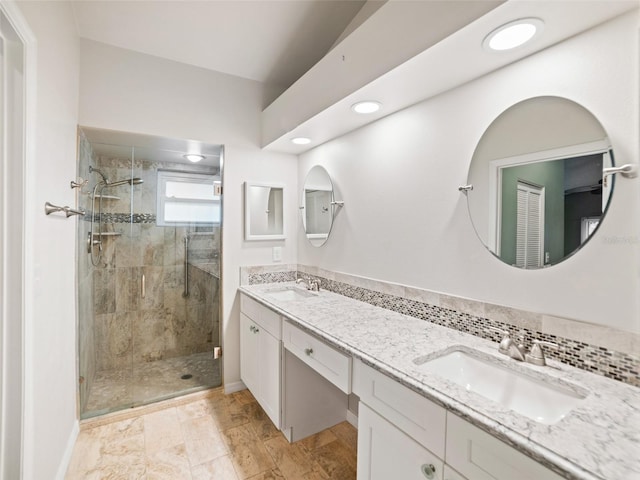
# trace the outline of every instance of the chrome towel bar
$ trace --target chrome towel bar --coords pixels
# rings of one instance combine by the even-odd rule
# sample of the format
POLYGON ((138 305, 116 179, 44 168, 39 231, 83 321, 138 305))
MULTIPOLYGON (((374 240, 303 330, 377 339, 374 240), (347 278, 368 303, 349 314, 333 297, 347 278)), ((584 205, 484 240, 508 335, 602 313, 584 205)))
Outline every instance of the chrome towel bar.
POLYGON ((81 209, 74 209, 68 206, 60 206, 54 205, 49 202, 45 202, 45 214, 50 215, 51 213, 64 212, 67 218, 74 215, 79 215, 84 216, 86 212, 81 209))
POLYGON ((623 176, 627 178, 633 178, 637 176, 638 169, 637 165, 631 164, 625 164, 620 166, 604 168, 603 171, 603 177, 620 173, 623 176))

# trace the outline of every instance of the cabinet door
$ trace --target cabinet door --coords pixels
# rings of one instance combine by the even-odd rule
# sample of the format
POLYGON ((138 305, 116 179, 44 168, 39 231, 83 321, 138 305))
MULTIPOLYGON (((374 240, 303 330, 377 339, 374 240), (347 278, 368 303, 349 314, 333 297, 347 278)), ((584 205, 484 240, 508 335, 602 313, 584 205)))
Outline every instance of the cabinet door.
POLYGON ((259 329, 256 336, 258 340, 258 349, 257 358, 259 402, 276 427, 280 429, 280 397, 281 347, 280 349, 281 342, 274 337, 264 329, 259 329))
POLYGON ((515 449, 453 414, 447 413, 446 462, 467 478, 475 480, 559 480, 563 478, 515 449))
POLYGON ((258 387, 258 362, 257 358, 258 352, 258 336, 256 332, 257 328, 254 322, 245 315, 241 313, 240 318, 240 327, 241 379, 255 397, 259 396, 258 387))
POLYGON ((430 452, 361 402, 359 406, 357 480, 387 480, 391 479, 414 480, 436 479, 443 480, 443 461, 430 452))
POLYGON ((353 391, 360 399, 364 403, 398 428, 420 443, 425 448, 443 459, 445 454, 446 410, 394 380, 357 360, 353 361, 353 391))

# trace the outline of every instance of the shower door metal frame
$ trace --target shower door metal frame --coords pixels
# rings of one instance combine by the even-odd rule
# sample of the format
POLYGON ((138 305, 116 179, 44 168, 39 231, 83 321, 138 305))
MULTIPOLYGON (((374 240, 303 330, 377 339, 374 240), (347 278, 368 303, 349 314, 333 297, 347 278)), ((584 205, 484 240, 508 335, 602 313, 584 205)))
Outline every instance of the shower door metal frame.
POLYGON ((224 259, 224 234, 223 236, 224 228, 224 168, 225 146, 221 144, 219 171, 220 180, 221 184, 220 189, 221 198, 220 203, 220 235, 218 259, 219 261, 219 294, 218 331, 219 347, 214 347, 213 355, 215 358, 216 348, 219 348, 220 372, 220 387, 224 388, 225 383, 224 378, 225 349, 224 342, 224 332, 222 327, 224 323, 224 319, 223 315, 224 311, 224 277, 223 273, 224 259))

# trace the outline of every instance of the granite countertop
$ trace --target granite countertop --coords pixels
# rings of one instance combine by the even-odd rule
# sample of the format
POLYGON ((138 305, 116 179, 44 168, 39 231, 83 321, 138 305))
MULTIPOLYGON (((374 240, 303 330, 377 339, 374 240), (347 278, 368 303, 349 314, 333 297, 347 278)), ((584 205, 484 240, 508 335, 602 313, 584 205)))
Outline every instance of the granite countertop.
POLYGON ((324 291, 304 300, 278 300, 267 294, 271 289, 296 285, 292 282, 239 287, 241 292, 253 298, 334 347, 351 355, 509 444, 568 479, 601 480, 623 480, 640 479, 640 389, 554 361, 543 367, 518 362, 498 353, 496 343, 412 317, 377 307, 330 292, 324 291), (448 349, 461 346, 534 377, 547 378, 570 389, 588 395, 581 403, 562 419, 553 425, 539 423, 465 389, 435 374, 424 371, 414 360, 438 356, 448 349))

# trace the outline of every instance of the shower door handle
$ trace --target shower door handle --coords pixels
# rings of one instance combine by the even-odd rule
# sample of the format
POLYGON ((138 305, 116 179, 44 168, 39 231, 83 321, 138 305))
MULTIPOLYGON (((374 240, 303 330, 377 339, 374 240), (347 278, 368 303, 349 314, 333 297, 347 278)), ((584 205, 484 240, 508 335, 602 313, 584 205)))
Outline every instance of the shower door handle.
POLYGON ((189 238, 187 234, 184 238, 184 290, 182 295, 183 299, 189 297, 189 279, 188 268, 189 246, 189 238))
POLYGON ((141 298, 143 298, 144 299, 146 295, 146 279, 144 274, 142 274, 141 279, 141 298))

